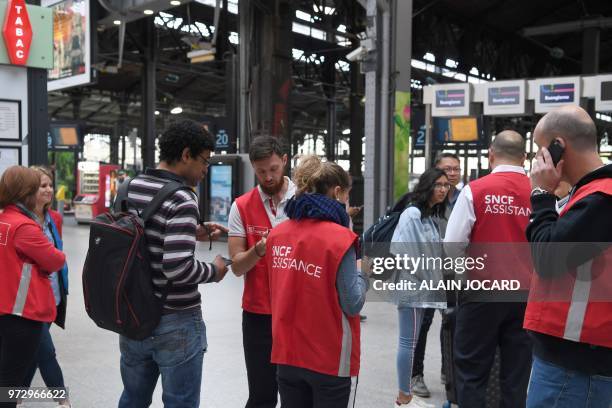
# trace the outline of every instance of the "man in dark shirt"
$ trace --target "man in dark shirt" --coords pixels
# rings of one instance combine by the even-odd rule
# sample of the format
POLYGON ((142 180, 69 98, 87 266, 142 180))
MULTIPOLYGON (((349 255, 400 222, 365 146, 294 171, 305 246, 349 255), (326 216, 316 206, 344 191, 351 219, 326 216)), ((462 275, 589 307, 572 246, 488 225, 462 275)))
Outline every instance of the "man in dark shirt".
MULTIPOLYGON (((218 282, 224 278, 228 267, 219 255, 209 264, 198 261, 194 255, 197 240, 206 240, 211 232, 213 239, 222 232, 222 227, 216 224, 210 224, 205 228, 199 224, 200 217, 195 193, 182 188, 169 197, 145 226, 145 232, 150 258, 156 295, 162 298, 162 293, 167 291, 162 319, 150 338, 139 341, 120 336, 121 372, 124 388, 119 404, 120 408, 144 408, 151 404, 152 395, 160 373, 162 378, 163 398, 165 406, 198 407, 200 402, 200 393, 204 351, 207 347, 205 325, 202 319, 201 300, 198 283, 218 282), (167 289, 168 281, 172 285, 167 289)), ((128 187, 128 199, 135 207, 130 211, 142 211, 165 184, 172 180, 190 186, 196 186, 207 174, 211 152, 214 148, 214 137, 200 125, 191 121, 184 121, 170 126, 159 140, 160 162, 156 169, 149 169, 132 180, 128 187)))
POLYGON ((534 359, 527 403, 528 408, 554 407, 559 408, 612 407, 612 294, 610 290, 610 242, 612 238, 612 164, 604 165, 597 151, 597 129, 587 112, 576 106, 566 106, 544 116, 537 125, 534 134, 534 141, 540 147, 531 174, 532 189, 531 202, 533 210, 527 232, 528 241, 535 243, 532 250, 536 273, 533 279, 524 325, 530 332, 534 346, 534 359), (573 185, 569 200, 559 215, 556 208, 556 198, 553 193, 561 180, 573 185), (555 139, 563 148, 561 161, 555 166, 548 148, 555 139), (568 281, 566 294, 556 288, 568 281))

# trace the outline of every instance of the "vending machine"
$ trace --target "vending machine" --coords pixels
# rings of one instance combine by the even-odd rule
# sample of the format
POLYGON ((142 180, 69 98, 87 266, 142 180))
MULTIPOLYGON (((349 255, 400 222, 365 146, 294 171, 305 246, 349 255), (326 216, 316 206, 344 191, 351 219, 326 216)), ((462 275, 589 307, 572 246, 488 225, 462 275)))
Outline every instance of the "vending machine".
POLYGON ((79 224, 91 222, 94 218, 103 213, 109 211, 116 194, 117 188, 117 182, 116 175, 119 165, 103 164, 96 162, 79 162, 77 168, 77 194, 74 200, 75 218, 79 224))

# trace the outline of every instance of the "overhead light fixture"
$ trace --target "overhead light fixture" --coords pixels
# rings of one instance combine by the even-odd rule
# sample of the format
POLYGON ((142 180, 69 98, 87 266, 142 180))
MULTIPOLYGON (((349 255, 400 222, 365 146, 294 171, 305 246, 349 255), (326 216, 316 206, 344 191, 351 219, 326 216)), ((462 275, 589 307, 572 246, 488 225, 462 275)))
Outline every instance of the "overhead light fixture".
POLYGON ((187 57, 191 59, 191 63, 199 63, 211 61, 215 59, 216 48, 210 49, 203 49, 191 51, 187 53, 187 57))
POLYGON ((160 111, 157 110, 153 113, 157 116, 161 115, 160 114, 160 111))
POLYGON ((182 3, 181 2, 177 0, 174 0, 170 1, 170 4, 173 6, 178 6, 182 3))
POLYGON ((121 25, 121 20, 114 20, 113 23, 115 25, 121 25))
POLYGON ((153 15, 154 13, 154 11, 149 9, 147 9, 142 12, 146 15, 153 15))
POLYGON ((174 115, 181 114, 183 111, 182 107, 178 106, 176 107, 175 107, 169 112, 174 115))

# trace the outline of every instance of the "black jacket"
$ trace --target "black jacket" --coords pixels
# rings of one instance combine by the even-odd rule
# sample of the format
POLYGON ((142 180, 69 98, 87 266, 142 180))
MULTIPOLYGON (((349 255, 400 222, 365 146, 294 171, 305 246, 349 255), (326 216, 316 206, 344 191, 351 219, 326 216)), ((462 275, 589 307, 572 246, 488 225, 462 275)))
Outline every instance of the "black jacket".
MULTIPOLYGON (((569 268, 573 268, 594 257, 612 243, 612 196, 601 193, 596 193, 587 196, 577 202, 560 218, 556 210, 556 197, 551 194, 541 194, 531 198, 532 209, 531 220, 526 231, 528 242, 542 244, 533 246, 533 258, 536 271, 540 276, 547 277, 563 274, 569 268), (544 244, 558 242, 584 243, 584 245, 571 244, 576 254, 569 257, 560 257, 558 247, 544 244), (566 261, 560 264, 562 258, 566 261)), ((599 375, 612 376, 612 349, 574 342, 547 335, 531 332, 534 343, 534 352, 538 357, 568 369, 599 375)), ((608 164, 584 176, 573 189, 571 195, 579 188, 597 179, 612 178, 612 164, 608 164)))

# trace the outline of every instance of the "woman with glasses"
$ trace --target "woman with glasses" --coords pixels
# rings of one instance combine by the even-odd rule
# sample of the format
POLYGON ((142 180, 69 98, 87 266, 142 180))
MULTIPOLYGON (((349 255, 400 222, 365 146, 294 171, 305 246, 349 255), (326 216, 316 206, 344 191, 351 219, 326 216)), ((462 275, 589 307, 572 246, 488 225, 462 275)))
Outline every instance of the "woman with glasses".
MULTIPOLYGON (((405 195, 396 206, 405 207, 392 238, 391 252, 401 256, 406 255, 417 258, 426 257, 443 257, 441 237, 435 218, 443 218, 448 201, 449 181, 444 171, 437 168, 431 168, 422 174, 414 191, 405 195)), ((413 359, 425 308, 446 308, 444 291, 422 290, 393 291, 393 298, 398 307, 399 323, 399 344, 397 356, 397 366, 399 390, 396 400, 396 406, 404 405, 408 407, 433 407, 421 398, 411 393, 411 384, 413 359)), ((411 282, 418 289, 423 281, 439 282, 442 278, 442 271, 437 269, 435 265, 430 268, 421 268, 417 271, 398 270, 395 275, 396 282, 406 281, 411 282)))

